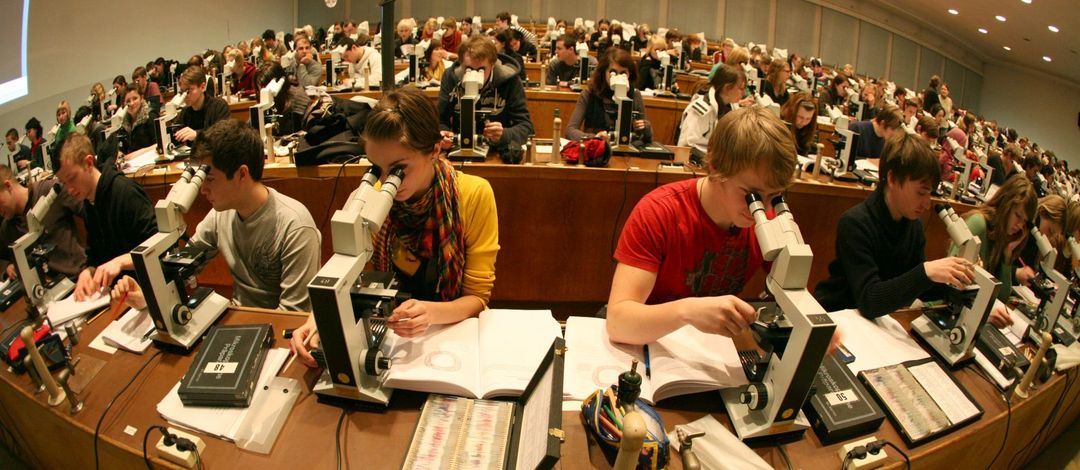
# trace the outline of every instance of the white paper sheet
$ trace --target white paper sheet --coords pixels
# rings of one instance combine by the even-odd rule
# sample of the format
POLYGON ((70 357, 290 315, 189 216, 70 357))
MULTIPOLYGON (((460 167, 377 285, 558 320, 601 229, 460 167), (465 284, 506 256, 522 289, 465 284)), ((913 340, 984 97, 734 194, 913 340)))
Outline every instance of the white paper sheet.
POLYGON ((133 308, 129 308, 126 313, 116 321, 110 323, 99 335, 105 344, 141 354, 152 344, 153 340, 145 335, 154 329, 153 321, 148 311, 140 312, 133 308))
POLYGON ((873 321, 868 320, 855 310, 843 310, 829 313, 841 335, 841 342, 855 357, 855 361, 847 365, 854 374, 863 371, 898 364, 904 362, 929 358, 929 354, 918 345, 895 319, 888 316, 879 317, 873 321))
POLYGON ((89 299, 81 302, 76 302, 74 292, 66 298, 62 300, 56 301, 49 305, 48 312, 48 317, 52 324, 57 327, 73 319, 98 310, 108 305, 110 301, 110 296, 98 293, 93 294, 89 299))

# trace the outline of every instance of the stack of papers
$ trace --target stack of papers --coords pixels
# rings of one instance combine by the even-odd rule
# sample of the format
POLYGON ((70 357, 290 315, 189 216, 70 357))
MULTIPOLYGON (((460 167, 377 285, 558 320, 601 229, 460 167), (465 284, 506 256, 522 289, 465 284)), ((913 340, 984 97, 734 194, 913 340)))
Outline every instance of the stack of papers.
POLYGON ((48 307, 48 311, 47 315, 50 321, 56 329, 62 329, 62 326, 68 322, 104 308, 108 306, 110 301, 110 296, 96 293, 89 298, 80 302, 75 300, 75 295, 73 293, 66 298, 52 303, 48 307))
POLYGON ((866 370, 876 369, 911 361, 930 358, 929 354, 917 344, 903 327, 889 315, 870 320, 864 317, 855 309, 828 313, 836 324, 841 336, 841 342, 855 357, 854 361, 848 365, 853 374, 866 370))
POLYGON ((245 408, 213 407, 199 407, 185 406, 178 395, 179 381, 157 406, 158 413, 171 423, 206 433, 224 439, 235 441, 242 432, 242 425, 247 421, 248 415, 255 411, 256 405, 264 393, 269 393, 264 388, 277 374, 289 355, 289 349, 275 348, 268 351, 251 401, 252 405, 245 408))
POLYGON ((110 323, 99 336, 106 345, 140 354, 146 351, 152 342, 149 335, 154 329, 153 320, 148 311, 139 311, 132 308, 116 321, 110 323))

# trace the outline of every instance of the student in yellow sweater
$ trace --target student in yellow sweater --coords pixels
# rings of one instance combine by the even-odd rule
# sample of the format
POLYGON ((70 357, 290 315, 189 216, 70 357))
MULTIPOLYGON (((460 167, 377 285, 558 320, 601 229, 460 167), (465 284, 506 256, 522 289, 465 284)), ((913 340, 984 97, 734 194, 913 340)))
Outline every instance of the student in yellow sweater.
MULTIPOLYGON (((383 228, 376 236, 372 262, 375 270, 396 272, 403 289, 414 297, 396 308, 388 323, 397 335, 407 337, 422 336, 430 325, 455 323, 478 314, 486 308, 495 281, 495 262, 498 249, 498 224, 495 200, 490 184, 482 178, 457 172, 440 154, 441 137, 436 109, 421 92, 411 88, 402 88, 387 93, 366 122, 363 135, 368 159, 386 175, 394 168, 404 168, 405 176, 383 228)), ((308 322, 293 333, 292 346, 304 363, 314 368, 315 364, 307 349, 318 345, 314 319, 309 317, 308 322)))

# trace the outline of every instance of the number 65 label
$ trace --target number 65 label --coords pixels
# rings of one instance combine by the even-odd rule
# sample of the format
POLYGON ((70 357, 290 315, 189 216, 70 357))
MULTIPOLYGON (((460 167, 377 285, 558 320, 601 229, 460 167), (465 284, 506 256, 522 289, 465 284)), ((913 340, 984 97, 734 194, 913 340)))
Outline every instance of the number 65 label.
POLYGON ((233 374, 236 370, 239 363, 233 362, 209 362, 204 369, 204 373, 223 374, 233 374))
POLYGON ((855 402, 859 400, 858 396, 850 389, 846 389, 840 391, 832 392, 825 395, 826 398, 831 406, 836 406, 855 402))

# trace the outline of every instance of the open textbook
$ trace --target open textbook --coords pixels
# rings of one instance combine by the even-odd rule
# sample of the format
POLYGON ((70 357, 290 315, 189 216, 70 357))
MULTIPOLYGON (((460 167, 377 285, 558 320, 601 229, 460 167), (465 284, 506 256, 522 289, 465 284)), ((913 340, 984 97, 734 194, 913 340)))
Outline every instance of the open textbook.
POLYGON ((569 317, 566 326, 566 341, 567 351, 564 382, 564 399, 584 400, 597 389, 606 389, 617 382, 619 374, 629 369, 632 359, 639 361, 638 372, 642 377, 641 398, 650 403, 676 396, 738 386, 747 383, 736 349, 731 339, 717 335, 706 334, 690 326, 686 326, 669 334, 649 345, 651 377, 645 377, 643 346, 614 343, 608 338, 604 319, 588 317, 569 317))
POLYGON ((561 336, 560 326, 549 310, 488 310, 481 313, 478 318, 470 318, 456 324, 432 326, 425 335, 414 339, 401 338, 388 331, 386 340, 390 341, 392 364, 385 382, 387 387, 476 398, 484 398, 521 395, 549 350, 554 338, 561 336))

